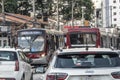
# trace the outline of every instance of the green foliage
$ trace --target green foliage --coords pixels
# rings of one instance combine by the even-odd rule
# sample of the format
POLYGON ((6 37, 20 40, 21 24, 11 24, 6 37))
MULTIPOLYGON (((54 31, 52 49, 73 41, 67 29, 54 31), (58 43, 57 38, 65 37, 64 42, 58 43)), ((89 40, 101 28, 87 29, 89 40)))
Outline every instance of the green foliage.
POLYGON ((19 0, 22 2, 19 2, 18 6, 17 4, 17 12, 15 12, 23 15, 30 15, 29 12, 30 11, 32 10, 32 4, 31 6, 28 2, 28 0, 19 0))
POLYGON ((17 0, 4 0, 4 2, 5 12, 14 13, 16 13, 17 7, 17 0))
POLYGON ((83 6, 87 8, 84 10, 85 14, 84 16, 86 20, 90 20, 91 18, 91 14, 93 14, 93 2, 92 4, 91 0, 73 0, 73 3, 72 0, 63 0, 63 3, 64 3, 67 2, 68 4, 69 5, 65 5, 63 4, 63 7, 63 8, 61 12, 64 16, 63 18, 67 20, 71 19, 72 13, 72 5, 74 5, 73 12, 74 19, 81 19, 82 17, 82 8, 81 7, 83 6))
MULTIPOLYGON (((87 8, 84 10, 85 14, 84 16, 86 20, 91 20, 91 14, 93 14, 93 2, 92 4, 91 0, 58 0, 59 2, 59 15, 63 15, 63 19, 66 20, 71 20, 72 12, 72 4, 74 4, 73 13, 74 11, 73 17, 74 15, 74 19, 81 19, 82 17, 82 11, 81 7, 84 6, 87 8), (67 3, 67 5, 64 4, 67 3)), ((5 2, 5 12, 14 13, 19 13, 25 15, 29 15, 29 11, 33 12, 31 11, 33 11, 32 4, 30 4, 30 0, 9 0, 4 0, 5 2), (19 1, 19 5, 18 2, 18 1, 19 1)), ((45 14, 50 17, 55 16, 57 15, 55 14, 57 11, 57 3, 53 3, 53 0, 36 0, 35 5, 35 10, 38 11, 39 11, 39 16, 43 16, 45 14)), ((1 10, 3 8, 0 8, 0 12, 1 10)))

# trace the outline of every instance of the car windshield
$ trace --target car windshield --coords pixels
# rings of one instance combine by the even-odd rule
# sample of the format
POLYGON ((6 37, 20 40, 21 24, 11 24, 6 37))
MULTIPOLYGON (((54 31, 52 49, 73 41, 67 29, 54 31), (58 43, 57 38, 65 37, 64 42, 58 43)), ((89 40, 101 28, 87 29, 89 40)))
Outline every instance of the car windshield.
POLYGON ((15 52, 9 51, 0 51, 0 61, 13 61, 17 60, 17 54, 15 52))
POLYGON ((62 55, 58 55, 55 63, 55 67, 58 68, 92 68, 107 67, 115 67, 120 66, 120 60, 119 55, 115 53, 116 54, 100 54, 102 53, 98 54, 90 53, 92 54, 76 54, 62 55))

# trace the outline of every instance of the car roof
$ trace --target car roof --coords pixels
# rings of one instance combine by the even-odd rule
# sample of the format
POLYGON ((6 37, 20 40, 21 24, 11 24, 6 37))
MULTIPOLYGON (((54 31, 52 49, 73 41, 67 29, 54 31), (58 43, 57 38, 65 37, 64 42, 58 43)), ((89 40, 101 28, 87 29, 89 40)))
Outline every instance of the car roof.
POLYGON ((76 52, 94 52, 92 51, 97 52, 115 52, 115 51, 109 48, 88 48, 88 50, 85 49, 87 48, 70 48, 66 49, 61 49, 56 52, 59 54, 67 53, 76 52))
POLYGON ((13 48, 0 48, 0 51, 15 51, 13 52, 19 51, 17 49, 13 48))

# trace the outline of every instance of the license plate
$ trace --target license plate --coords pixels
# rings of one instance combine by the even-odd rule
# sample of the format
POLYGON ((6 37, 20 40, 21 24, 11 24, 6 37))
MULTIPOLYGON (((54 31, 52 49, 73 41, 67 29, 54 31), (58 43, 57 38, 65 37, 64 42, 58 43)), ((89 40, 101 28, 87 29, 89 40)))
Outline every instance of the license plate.
POLYGON ((84 76, 79 79, 81 80, 95 80, 91 77, 93 76, 84 76))
POLYGON ((86 76, 86 80, 93 80, 92 77, 93 76, 86 76))
POLYGON ((101 80, 101 78, 99 77, 89 75, 85 77, 87 78, 84 80, 101 80))

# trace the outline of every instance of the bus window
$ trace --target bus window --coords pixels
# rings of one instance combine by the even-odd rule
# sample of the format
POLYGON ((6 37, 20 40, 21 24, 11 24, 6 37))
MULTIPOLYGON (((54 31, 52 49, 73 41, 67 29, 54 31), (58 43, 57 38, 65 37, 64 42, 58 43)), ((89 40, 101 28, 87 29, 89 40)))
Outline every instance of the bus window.
POLYGON ((84 35, 79 33, 80 34, 77 33, 75 34, 70 34, 70 40, 71 44, 84 44, 84 35))
POLYGON ((84 44, 87 44, 85 43, 90 44, 96 44, 96 35, 94 34, 86 34, 84 37, 84 44), (86 43, 86 41, 87 41, 87 42, 86 43))
POLYGON ((83 35, 82 34, 78 34, 78 38, 77 41, 78 39, 77 43, 80 44, 84 44, 83 35))
POLYGON ((7 41, 5 39, 3 42, 3 47, 7 46, 7 41))
POLYGON ((2 45, 2 41, 0 39, 0 48, 2 45))

